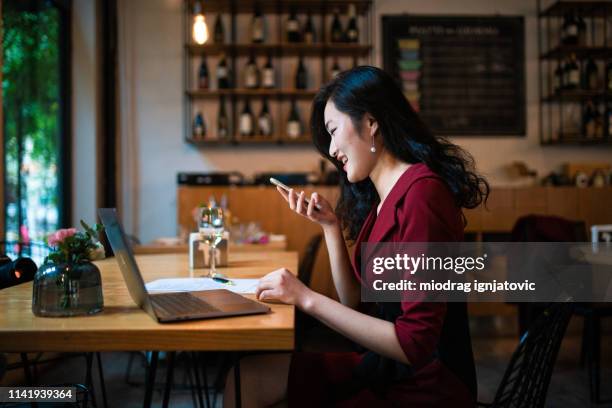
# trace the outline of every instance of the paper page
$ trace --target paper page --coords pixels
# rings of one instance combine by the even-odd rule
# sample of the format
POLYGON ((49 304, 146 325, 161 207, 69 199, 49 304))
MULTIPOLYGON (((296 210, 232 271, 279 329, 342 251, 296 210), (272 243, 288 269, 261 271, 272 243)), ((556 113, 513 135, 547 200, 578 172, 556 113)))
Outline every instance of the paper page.
POLYGON ((168 278, 166 279, 159 279, 145 284, 147 291, 152 292, 173 292, 196 291, 222 289, 226 289, 235 293, 246 294, 254 294, 260 279, 231 279, 232 285, 227 284, 215 281, 210 278, 168 278))

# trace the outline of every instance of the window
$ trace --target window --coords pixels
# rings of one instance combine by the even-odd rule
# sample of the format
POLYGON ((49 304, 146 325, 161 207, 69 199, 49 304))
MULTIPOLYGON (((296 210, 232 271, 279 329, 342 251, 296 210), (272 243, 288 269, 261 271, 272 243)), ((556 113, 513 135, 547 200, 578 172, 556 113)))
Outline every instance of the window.
POLYGON ((4 121, 3 125, 4 161, 4 236, 7 243, 5 251, 11 254, 37 255, 36 250, 49 233, 66 224, 69 219, 69 170, 70 104, 70 10, 67 1, 23 0, 4 0, 2 6, 3 37, 2 94, 4 121))

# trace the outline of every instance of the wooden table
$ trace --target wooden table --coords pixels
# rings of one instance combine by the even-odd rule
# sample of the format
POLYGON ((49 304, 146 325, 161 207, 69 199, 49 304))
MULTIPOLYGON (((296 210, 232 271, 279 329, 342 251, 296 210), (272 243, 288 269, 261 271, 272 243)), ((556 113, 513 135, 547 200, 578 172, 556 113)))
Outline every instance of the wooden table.
MULTIPOLYGON (((31 311, 32 284, 28 283, 0 291, 0 351, 11 352, 56 351, 62 352, 136 350, 160 350, 177 351, 182 350, 221 351, 276 350, 291 350, 294 346, 294 306, 270 303, 272 310, 269 314, 163 324, 157 323, 147 314, 135 305, 129 295, 115 258, 96 262, 102 274, 105 308, 103 312, 93 316, 62 318, 43 318, 34 316, 31 311)), ((232 278, 256 278, 282 266, 297 274, 297 252, 248 252, 230 251, 229 267, 219 268, 221 272, 232 278)), ((140 255, 136 258, 146 283, 159 278, 190 277, 187 254, 161 254, 157 255, 140 255)))

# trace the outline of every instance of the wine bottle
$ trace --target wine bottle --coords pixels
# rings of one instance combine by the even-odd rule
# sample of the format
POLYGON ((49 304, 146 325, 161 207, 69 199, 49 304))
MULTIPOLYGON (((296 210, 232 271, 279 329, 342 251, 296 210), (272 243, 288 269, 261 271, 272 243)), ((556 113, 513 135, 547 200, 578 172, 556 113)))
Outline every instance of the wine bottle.
POLYGON ((609 140, 612 136, 612 106, 608 103, 605 113, 604 117, 605 129, 604 128, 605 133, 605 137, 609 140))
POLYGON ((308 83, 307 72, 306 68, 304 64, 303 57, 304 56, 300 55, 298 65, 296 70, 295 83, 295 88, 298 89, 307 89, 308 83))
POLYGON ((581 46, 585 46, 586 44, 586 30, 587 28, 586 23, 583 17, 578 15, 577 20, 577 27, 578 31, 577 40, 577 44, 581 46))
POLYGON ((578 25, 578 21, 573 13, 568 15, 563 24, 564 30, 564 45, 576 45, 578 42, 578 34, 579 30, 578 25))
POLYGON ((193 125, 193 139, 196 140, 200 140, 204 138, 206 134, 206 128, 204 118, 201 112, 198 111, 195 117, 193 125))
POLYGON ((221 89, 226 89, 230 88, 229 71, 227 64, 225 53, 221 53, 220 61, 217 66, 216 72, 218 88, 221 89))
POLYGON ((331 70, 331 77, 332 79, 336 77, 341 71, 341 69, 339 65, 338 60, 337 58, 334 58, 334 61, 331 70))
POLYGON ((611 60, 607 62, 606 67, 606 87, 607 91, 612 91, 612 60, 611 60))
POLYGON ((334 14, 331 27, 331 42, 342 42, 343 40, 343 31, 338 12, 337 8, 335 11, 334 9, 334 14))
POLYGON ((261 8, 257 2, 254 9, 254 14, 251 25, 251 38, 253 43, 260 43, 264 42, 265 38, 265 25, 264 18, 261 12, 261 8))
POLYGON ((309 12, 308 12, 304 30, 304 42, 308 44, 312 44, 316 42, 317 40, 311 13, 309 12))
POLYGON ((594 126, 593 137, 600 139, 603 138, 604 128, 603 130, 604 122, 604 118, 605 112, 601 111, 602 107, 601 103, 594 106, 594 111, 593 116, 594 126))
POLYGON ((563 81, 564 79, 564 73, 563 68, 561 63, 559 62, 554 72, 553 91, 553 92, 557 93, 561 91, 563 89, 564 85, 563 81))
POLYGON ((590 57, 584 65, 582 76, 582 88, 586 90, 593 90, 597 89, 598 81, 598 71, 597 66, 593 59, 590 57))
POLYGON ((225 42, 225 32, 221 14, 216 15, 216 19, 214 27, 214 43, 219 44, 224 44, 225 42))
POLYGON ((292 102, 289 118, 287 124, 287 136, 291 139, 295 139, 299 138, 302 134, 302 127, 297 107, 296 100, 292 98, 292 102))
POLYGON ((254 121, 251 109, 250 104, 249 98, 246 98, 243 109, 241 113, 239 122, 240 134, 242 136, 253 136, 254 132, 254 121))
POLYGON ((301 42, 300 28, 300 24, 297 18, 295 8, 291 6, 289 17, 286 24, 287 40, 288 42, 292 43, 301 42))
POLYGON ((359 33, 357 25, 356 10, 354 3, 348 6, 348 14, 349 20, 347 28, 346 36, 345 37, 347 42, 353 43, 357 43, 359 40, 359 33))
POLYGON ((259 87, 260 80, 259 76, 260 76, 259 70, 256 64, 255 58, 253 54, 251 54, 249 59, 245 68, 245 87, 251 89, 259 87))
POLYGON ((565 82, 565 89, 575 89, 579 87, 580 83, 580 71, 574 54, 572 54, 570 58, 566 63, 564 68, 566 81, 565 82))
POLYGON ((595 133, 595 113, 592 101, 588 101, 585 106, 582 117, 582 133, 583 137, 591 139, 595 133))
POLYGON ((266 63, 263 68, 262 77, 262 86, 265 88, 275 88, 275 72, 272 63, 272 58, 271 54, 268 54, 268 58, 266 63))
POLYGON ((267 98, 264 98, 262 104, 262 108, 258 118, 258 134, 262 136, 267 137, 271 136, 273 132, 273 125, 272 118, 269 112, 268 103, 267 98))
POLYGON ((203 56, 202 59, 199 70, 198 75, 198 88, 201 89, 208 89, 209 85, 209 73, 205 56, 203 56))
POLYGON ((222 94, 220 98, 220 103, 217 124, 217 135, 218 139, 223 140, 228 139, 230 134, 229 125, 229 119, 226 112, 225 103, 225 98, 222 94))

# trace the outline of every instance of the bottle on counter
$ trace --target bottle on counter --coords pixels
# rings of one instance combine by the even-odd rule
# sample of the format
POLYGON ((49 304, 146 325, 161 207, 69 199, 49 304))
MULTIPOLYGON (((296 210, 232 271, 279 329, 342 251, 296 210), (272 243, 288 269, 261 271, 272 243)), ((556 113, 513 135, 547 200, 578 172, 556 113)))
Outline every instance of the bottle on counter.
POLYGON ((229 119, 226 112, 225 103, 225 96, 221 95, 219 104, 220 102, 217 124, 217 135, 218 139, 223 140, 227 140, 230 134, 229 123, 229 119))
POLYGON ((301 35, 300 24, 298 19, 296 13, 295 7, 291 7, 288 20, 287 19, 286 25, 287 41, 291 43, 296 43, 301 41, 301 35))
POLYGON ((253 43, 263 43, 265 40, 265 24, 264 17, 262 14, 261 9, 259 3, 255 3, 254 13, 251 24, 251 39, 253 43))
POLYGON ((291 109, 287 124, 287 136, 291 139, 298 139, 302 134, 302 127, 298 110, 296 100, 292 99, 291 105, 291 109))
POLYGON ((298 65, 296 70, 295 83, 295 89, 307 89, 308 85, 308 74, 304 63, 303 56, 301 55, 299 56, 298 65))
POLYGON ((207 57, 203 56, 202 59, 198 73, 198 88, 201 89, 208 89, 209 85, 209 73, 206 58, 207 57))
POLYGON ((308 12, 306 21, 304 29, 304 42, 308 44, 312 44, 316 42, 317 41, 314 26, 314 24, 312 20, 312 16, 310 12, 308 12))
POLYGON ((359 33, 357 24, 356 9, 355 4, 349 4, 348 9, 348 15, 349 19, 346 33, 345 37, 347 42, 354 43, 359 43, 359 33))
POLYGON ((274 68, 272 64, 272 58, 271 54, 268 54, 268 58, 263 68, 262 75, 262 86, 269 89, 275 87, 275 73, 274 68))
POLYGON ((256 64, 255 58, 252 52, 245 68, 245 87, 252 89, 258 88, 260 83, 260 75, 259 70, 256 64))
POLYGON ((217 14, 215 23, 214 28, 214 32, 213 39, 215 44, 224 44, 225 42, 225 31, 221 14, 217 14))
POLYGON ((258 133, 260 136, 269 137, 273 134, 273 123, 272 118, 269 112, 268 102, 267 98, 264 98, 262 104, 262 108, 258 118, 258 133))
POLYGON ((335 8, 332 21, 331 28, 331 42, 343 42, 344 38, 344 31, 343 31, 339 16, 339 11, 335 8))
POLYGON ((247 137, 253 136, 254 132, 254 120, 250 105, 250 100, 246 97, 243 109, 240 115, 239 124, 239 131, 241 136, 249 136, 247 137))
POLYGON ((205 138, 206 132, 206 127, 205 123, 204 118, 201 112, 198 111, 194 119, 193 126, 193 139, 196 140, 201 140, 205 138))
POLYGON ((216 71, 217 80, 217 84, 219 89, 226 89, 230 88, 229 70, 228 67, 226 57, 224 53, 222 53, 216 71))

